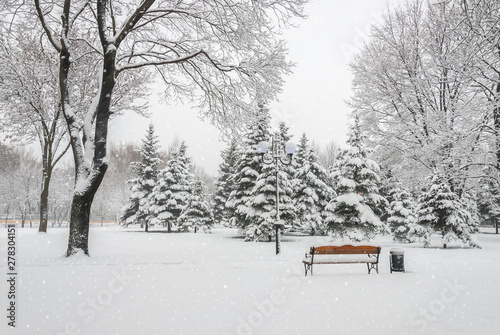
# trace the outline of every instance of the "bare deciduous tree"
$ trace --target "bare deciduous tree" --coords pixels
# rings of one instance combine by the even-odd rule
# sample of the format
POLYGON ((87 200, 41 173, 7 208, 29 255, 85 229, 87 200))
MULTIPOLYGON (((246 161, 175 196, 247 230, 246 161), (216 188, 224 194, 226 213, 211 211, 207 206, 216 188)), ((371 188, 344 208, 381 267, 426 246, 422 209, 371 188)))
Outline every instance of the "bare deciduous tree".
POLYGON ((393 172, 408 183, 418 185, 423 177, 436 168, 444 173, 455 191, 460 194, 477 171, 470 168, 479 158, 478 151, 485 119, 487 115, 482 107, 484 101, 475 90, 472 75, 476 50, 468 45, 461 9, 455 0, 434 4, 418 0, 401 6, 385 15, 383 23, 372 28, 371 39, 351 65, 354 75, 354 95, 350 103, 356 114, 360 116, 365 130, 377 150, 378 158, 382 165, 393 167, 393 172))
MULTIPOLYGON (((58 52, 46 44, 43 38, 45 32, 36 15, 34 6, 20 5, 20 1, 12 1, 11 7, 0 8, 4 20, 0 20, 0 107, 1 123, 3 134, 24 143, 38 142, 41 154, 42 172, 40 199, 40 219, 39 232, 47 232, 49 202, 49 190, 54 168, 70 147, 66 126, 63 117, 58 84, 59 70, 58 52)), ((72 79, 70 84, 72 88, 71 96, 73 100, 72 109, 75 115, 82 118, 98 88, 98 68, 94 58, 88 53, 88 45, 77 41, 73 46, 75 53, 80 55, 70 70, 72 79)), ((116 90, 110 106, 116 111, 127 109, 142 113, 144 105, 134 105, 127 97, 128 92, 133 91, 138 98, 143 97, 145 92, 144 83, 129 76, 125 76, 116 90)))
POLYGON ((57 97, 57 77, 54 71, 57 67, 54 58, 58 56, 43 49, 39 41, 41 30, 36 31, 36 20, 27 18, 22 24, 15 21, 0 26, 1 31, 0 56, 0 70, 2 79, 0 83, 0 101, 2 120, 2 128, 4 135, 25 143, 38 141, 41 150, 42 172, 42 177, 40 197, 40 217, 39 232, 47 232, 49 187, 54 167, 70 146, 65 142, 65 129, 61 117, 61 109, 57 97))

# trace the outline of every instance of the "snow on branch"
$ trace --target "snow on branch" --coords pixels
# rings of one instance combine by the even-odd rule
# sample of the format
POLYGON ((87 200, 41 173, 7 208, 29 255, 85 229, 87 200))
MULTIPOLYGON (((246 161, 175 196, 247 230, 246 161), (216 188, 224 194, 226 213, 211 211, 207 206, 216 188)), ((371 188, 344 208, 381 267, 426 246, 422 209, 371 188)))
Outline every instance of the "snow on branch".
MULTIPOLYGON (((207 53, 202 50, 195 52, 182 57, 176 58, 167 58, 162 60, 152 61, 146 61, 138 63, 132 63, 118 67, 116 72, 120 73, 121 71, 139 68, 147 66, 158 66, 163 65, 180 63, 196 57, 201 54, 206 56, 209 60, 210 58, 207 53)), ((228 67, 224 69, 224 68, 217 66, 215 62, 212 59, 211 61, 219 70, 224 71, 229 71, 228 67)), ((141 58, 153 55, 151 54, 140 54, 141 58)), ((155 54, 154 56, 159 58, 161 54, 155 54)))

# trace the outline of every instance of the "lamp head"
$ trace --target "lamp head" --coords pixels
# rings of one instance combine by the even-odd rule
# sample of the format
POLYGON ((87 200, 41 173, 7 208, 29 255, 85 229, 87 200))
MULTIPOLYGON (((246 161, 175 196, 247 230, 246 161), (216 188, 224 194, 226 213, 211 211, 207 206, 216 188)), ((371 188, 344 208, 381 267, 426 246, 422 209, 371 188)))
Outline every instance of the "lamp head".
POLYGON ((257 153, 262 154, 268 153, 267 152, 269 147, 269 143, 265 141, 260 141, 262 142, 259 142, 256 149, 257 153))

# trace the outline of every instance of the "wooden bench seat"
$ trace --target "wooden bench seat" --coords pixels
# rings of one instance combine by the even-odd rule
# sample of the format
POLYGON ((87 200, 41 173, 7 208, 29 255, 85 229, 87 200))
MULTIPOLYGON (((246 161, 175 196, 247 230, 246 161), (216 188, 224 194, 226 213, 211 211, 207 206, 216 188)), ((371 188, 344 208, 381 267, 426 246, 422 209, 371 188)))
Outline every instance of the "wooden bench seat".
POLYGON ((344 245, 342 246, 327 246, 311 247, 309 254, 305 254, 305 258, 302 262, 305 268, 305 276, 310 271, 313 276, 313 264, 347 264, 366 263, 368 268, 369 275, 374 268, 378 272, 378 264, 381 247, 373 246, 362 246, 344 245))

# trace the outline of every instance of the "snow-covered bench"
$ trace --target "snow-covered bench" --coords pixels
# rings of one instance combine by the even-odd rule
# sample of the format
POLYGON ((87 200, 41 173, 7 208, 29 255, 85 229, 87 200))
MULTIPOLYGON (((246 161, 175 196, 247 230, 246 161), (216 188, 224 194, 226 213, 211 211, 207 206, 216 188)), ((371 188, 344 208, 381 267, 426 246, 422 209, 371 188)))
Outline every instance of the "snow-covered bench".
POLYGON ((318 264, 339 264, 362 263, 366 263, 368 268, 369 275, 372 269, 374 269, 378 272, 378 264, 381 247, 373 246, 362 246, 344 245, 342 246, 327 246, 311 247, 309 254, 306 254, 303 261, 306 277, 309 270, 313 276, 313 265, 318 264))

